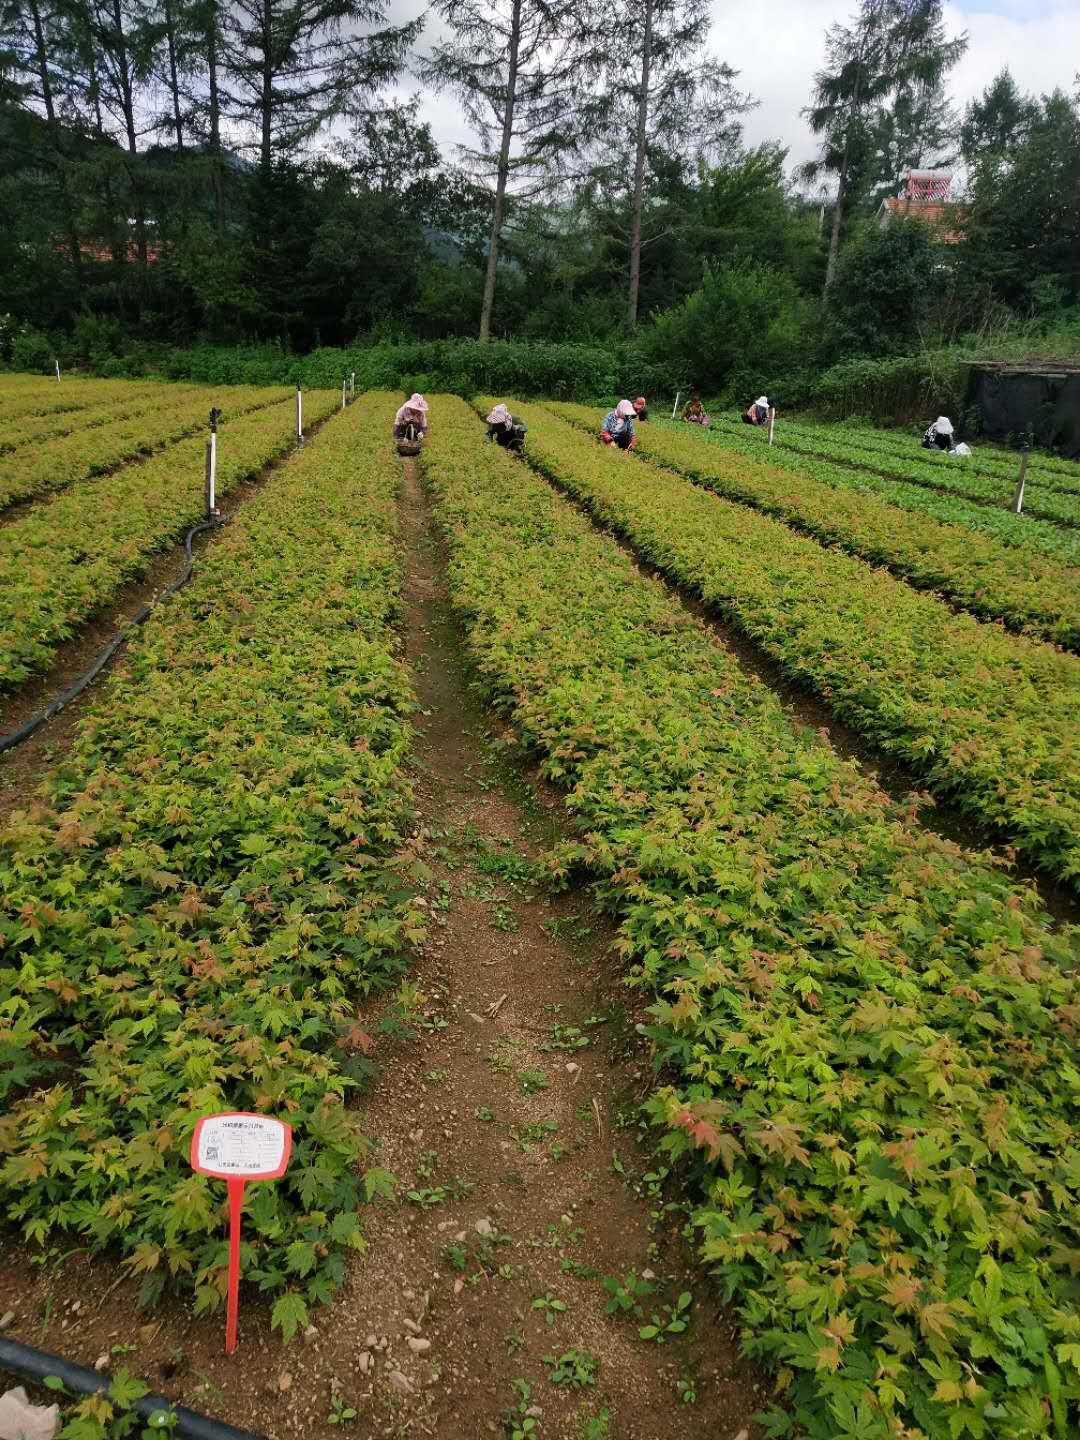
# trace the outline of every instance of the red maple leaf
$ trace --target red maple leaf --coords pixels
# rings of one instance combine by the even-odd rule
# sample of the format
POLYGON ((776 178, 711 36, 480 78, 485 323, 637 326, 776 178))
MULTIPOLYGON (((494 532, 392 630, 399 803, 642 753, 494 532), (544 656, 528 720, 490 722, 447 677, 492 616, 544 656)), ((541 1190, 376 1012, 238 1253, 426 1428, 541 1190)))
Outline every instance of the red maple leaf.
POLYGON ((708 1147, 710 1160, 714 1160, 719 1153, 720 1147, 720 1136, 715 1126, 705 1120, 699 1120, 687 1127, 691 1136, 699 1147, 708 1147))
POLYGON ((341 1042, 345 1049, 359 1050, 366 1055, 371 1051, 375 1043, 371 1035, 362 1028, 359 1023, 354 1023, 350 1030, 342 1036, 341 1042))

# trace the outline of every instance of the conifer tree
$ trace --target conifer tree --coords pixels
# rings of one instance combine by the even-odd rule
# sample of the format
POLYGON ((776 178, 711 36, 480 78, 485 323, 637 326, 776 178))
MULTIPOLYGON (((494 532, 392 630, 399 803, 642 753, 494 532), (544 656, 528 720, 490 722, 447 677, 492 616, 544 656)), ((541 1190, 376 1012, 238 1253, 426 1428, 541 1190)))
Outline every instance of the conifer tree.
POLYGON ((513 197, 526 198, 547 182, 573 144, 571 79, 581 58, 578 45, 582 33, 572 0, 434 0, 434 9, 451 33, 429 54, 420 71, 425 82, 456 94, 480 145, 461 148, 467 169, 492 187, 492 209, 479 328, 480 341, 490 339, 499 258, 509 203, 513 197))

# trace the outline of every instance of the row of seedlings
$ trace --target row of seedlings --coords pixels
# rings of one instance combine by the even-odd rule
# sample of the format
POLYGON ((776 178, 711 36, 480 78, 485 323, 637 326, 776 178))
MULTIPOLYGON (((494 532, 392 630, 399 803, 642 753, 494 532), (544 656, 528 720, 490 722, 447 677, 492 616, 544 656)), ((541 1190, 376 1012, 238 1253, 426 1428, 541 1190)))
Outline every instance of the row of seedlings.
POLYGON ((481 686, 564 793, 578 832, 556 857, 557 874, 583 870, 621 921, 620 948, 631 984, 652 1000, 649 1033, 663 1082, 647 1102, 675 1179, 685 1187, 703 1265, 742 1316, 745 1346, 777 1373, 770 1431, 844 1440, 892 1440, 897 1435, 1068 1435, 1080 1414, 1080 1323, 1073 1280, 1080 1214, 1074 1099, 1078 1004, 1074 953, 1040 912, 1037 898, 992 862, 927 833, 816 734, 792 724, 773 695, 589 522, 506 453, 478 444, 475 417, 463 402, 445 398, 426 448, 426 468, 450 551, 449 582, 481 686))

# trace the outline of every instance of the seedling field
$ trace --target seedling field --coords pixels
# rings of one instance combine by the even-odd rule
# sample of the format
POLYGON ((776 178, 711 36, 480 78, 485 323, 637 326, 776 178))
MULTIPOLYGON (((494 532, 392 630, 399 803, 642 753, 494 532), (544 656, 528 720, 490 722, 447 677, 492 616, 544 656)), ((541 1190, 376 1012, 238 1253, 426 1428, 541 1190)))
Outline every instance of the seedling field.
POLYGON ((950 470, 884 434, 792 425, 769 451, 741 426, 642 425, 635 455, 598 444, 598 413, 563 404, 513 404, 530 425, 524 460, 484 442, 486 398, 430 397, 433 424, 419 463, 399 461, 388 434, 398 396, 305 396, 311 434, 297 447, 291 393, 0 381, 0 490, 19 503, 0 533, 0 695, 8 705, 202 514, 203 412, 221 405, 219 489, 244 499, 198 554, 192 583, 160 606, 86 695, 62 744, 40 743, 9 790, 0 758, 0 1305, 17 1340, 128 1374, 106 1402, 66 1402, 69 1440, 125 1434, 135 1377, 258 1434, 559 1437, 811 1437, 815 1440, 1069 1439, 1080 1431, 1080 1180, 1077 1127, 1080 916, 1080 620, 1072 511, 1080 467, 1032 465, 1032 515, 1008 514, 1003 461, 950 470), (224 1189, 188 1167, 195 1122, 217 1111, 265 1112, 293 1126, 294 1157, 280 1182, 250 1187, 243 1217, 241 1350, 219 1354, 225 1271, 224 1189), (798 697, 858 737, 865 767, 807 721, 798 697), (963 843, 938 833, 933 796, 963 816, 963 843), (123 1334, 124 1307, 151 1307, 123 1334))

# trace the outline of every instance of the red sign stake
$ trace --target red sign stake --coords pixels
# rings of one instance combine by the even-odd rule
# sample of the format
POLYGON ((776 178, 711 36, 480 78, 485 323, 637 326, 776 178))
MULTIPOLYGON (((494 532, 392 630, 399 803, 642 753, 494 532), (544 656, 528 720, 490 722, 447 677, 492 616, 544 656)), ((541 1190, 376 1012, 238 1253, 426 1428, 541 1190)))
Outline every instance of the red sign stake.
POLYGON ((240 1270, 240 1247, 241 1215, 246 1181, 242 1179, 230 1179, 227 1184, 229 1207, 229 1253, 227 1291, 227 1308, 225 1354, 230 1355, 235 1351, 238 1341, 238 1293, 240 1270))
POLYGON ((226 1181, 229 1207, 229 1246, 225 1353, 230 1355, 237 1349, 241 1218, 245 1187, 248 1181, 279 1179, 286 1171, 291 1153, 292 1131, 289 1125, 272 1117, 245 1112, 233 1112, 209 1116, 199 1120, 193 1134, 190 1155, 191 1166, 198 1173, 226 1181))

